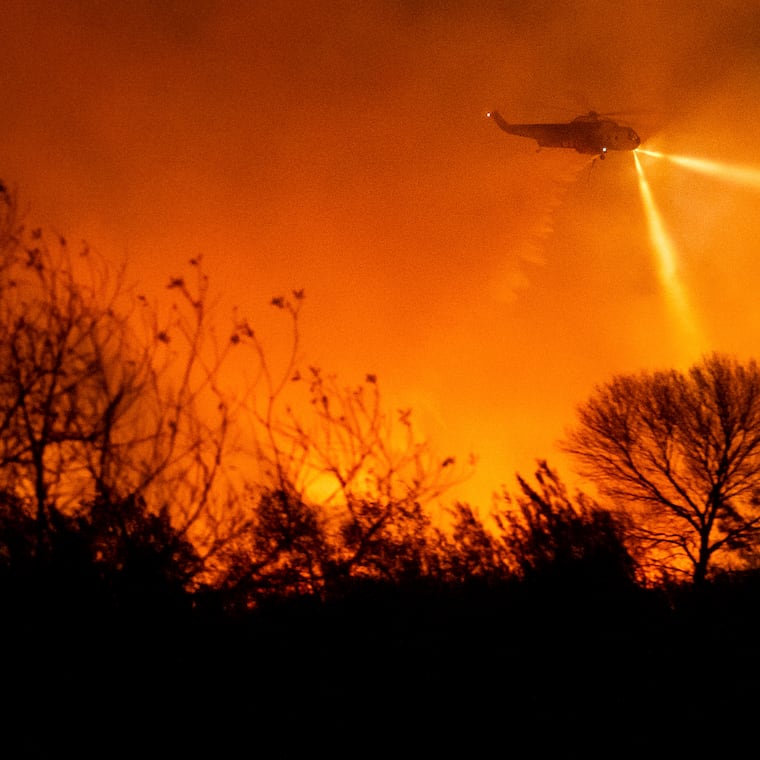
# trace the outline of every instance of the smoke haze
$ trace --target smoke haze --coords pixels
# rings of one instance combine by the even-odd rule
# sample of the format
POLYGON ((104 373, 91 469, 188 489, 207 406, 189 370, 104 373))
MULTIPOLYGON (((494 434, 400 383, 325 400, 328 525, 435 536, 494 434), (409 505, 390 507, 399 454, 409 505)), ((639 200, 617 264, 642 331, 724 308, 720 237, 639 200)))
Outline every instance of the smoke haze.
POLYGON ((755 294, 760 286, 758 192, 646 156, 641 162, 677 254, 679 275, 701 329, 699 345, 687 337, 668 308, 651 247, 631 154, 613 154, 604 163, 564 150, 537 150, 534 142, 501 133, 484 115, 496 107, 511 121, 566 121, 593 108, 637 129, 646 148, 759 168, 760 8, 752 2, 645 2, 627 6, 606 2, 284 2, 264 5, 221 1, 104 3, 96 0, 57 3, 9 1, 0 30, 0 176, 19 190, 34 219, 86 240, 115 261, 127 255, 131 273, 158 289, 191 257, 203 252, 212 283, 229 300, 262 321, 271 295, 305 287, 304 338, 308 358, 352 383, 376 371, 392 405, 411 406, 443 454, 478 452, 481 468, 462 494, 481 503, 516 471, 529 472, 536 456, 561 461, 553 445, 592 386, 616 372, 689 363, 709 349, 753 354, 760 320, 755 294))

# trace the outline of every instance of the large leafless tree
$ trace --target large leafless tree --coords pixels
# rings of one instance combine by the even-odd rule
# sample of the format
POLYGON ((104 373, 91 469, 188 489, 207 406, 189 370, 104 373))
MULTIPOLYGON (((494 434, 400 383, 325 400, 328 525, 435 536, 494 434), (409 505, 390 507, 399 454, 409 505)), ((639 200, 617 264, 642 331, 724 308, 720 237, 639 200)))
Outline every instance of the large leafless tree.
POLYGON ((582 473, 592 479, 598 487, 632 518, 631 537, 667 570, 687 570, 697 585, 706 579, 711 569, 754 554, 760 538, 760 369, 754 361, 743 363, 726 355, 711 354, 684 372, 672 370, 618 376, 596 388, 590 398, 578 408, 578 424, 569 432, 563 447, 577 459, 582 473))

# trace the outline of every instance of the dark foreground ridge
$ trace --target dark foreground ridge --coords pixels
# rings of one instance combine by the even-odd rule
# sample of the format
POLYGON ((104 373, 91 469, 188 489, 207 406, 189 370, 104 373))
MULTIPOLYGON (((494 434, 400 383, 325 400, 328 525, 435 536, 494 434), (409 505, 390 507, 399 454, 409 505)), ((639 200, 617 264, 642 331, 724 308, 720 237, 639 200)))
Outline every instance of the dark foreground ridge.
POLYGON ((247 613, 226 614, 220 598, 191 598, 158 609, 153 604, 118 613, 61 604, 37 609, 6 608, 3 629, 3 745, 13 750, 6 757, 257 757, 267 758, 334 757, 664 757, 736 747, 753 731, 760 647, 758 609, 760 579, 755 575, 714 582, 700 591, 580 588, 554 583, 443 587, 370 583, 328 603, 304 599, 276 601, 247 613))

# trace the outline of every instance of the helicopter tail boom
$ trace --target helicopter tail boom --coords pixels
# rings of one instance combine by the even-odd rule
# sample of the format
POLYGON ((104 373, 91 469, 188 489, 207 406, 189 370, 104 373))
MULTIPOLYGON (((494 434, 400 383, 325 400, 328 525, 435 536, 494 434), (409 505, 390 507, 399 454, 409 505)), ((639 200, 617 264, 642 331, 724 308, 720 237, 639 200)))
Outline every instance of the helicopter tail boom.
POLYGON ((568 131, 568 125, 556 124, 520 124, 508 123, 498 111, 491 111, 486 115, 494 120, 499 128, 508 134, 535 139, 540 146, 551 146, 556 145, 568 131))
POLYGON ((488 117, 493 119, 497 125, 505 132, 510 133, 509 125, 504 119, 498 111, 491 111, 487 113, 488 117))

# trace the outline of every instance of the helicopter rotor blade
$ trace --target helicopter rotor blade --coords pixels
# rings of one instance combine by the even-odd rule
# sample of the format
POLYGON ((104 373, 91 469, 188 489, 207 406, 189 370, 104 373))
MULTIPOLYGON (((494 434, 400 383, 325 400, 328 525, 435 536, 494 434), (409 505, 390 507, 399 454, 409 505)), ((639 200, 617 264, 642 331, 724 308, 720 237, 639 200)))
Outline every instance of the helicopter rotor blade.
MULTIPOLYGON (((541 107, 546 109, 546 121, 553 119, 552 115, 560 112, 566 114, 570 118, 574 118, 580 116, 586 116, 592 113, 601 118, 620 118, 624 120, 635 120, 641 117, 651 117, 654 110, 650 108, 638 107, 608 111, 599 110, 598 108, 581 106, 573 108, 558 105, 540 101, 536 101, 541 107)), ((587 98, 583 98, 584 103, 587 102, 587 98)))
POLYGON ((650 109, 641 109, 631 109, 616 111, 611 111, 599 112, 600 117, 619 117, 623 118, 650 115, 654 112, 650 109))

